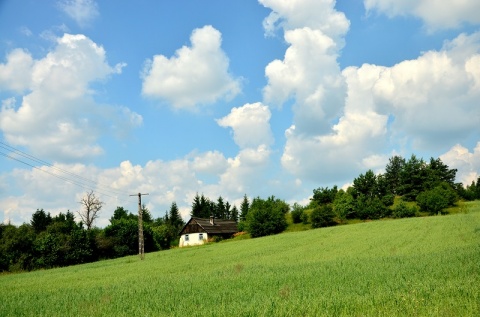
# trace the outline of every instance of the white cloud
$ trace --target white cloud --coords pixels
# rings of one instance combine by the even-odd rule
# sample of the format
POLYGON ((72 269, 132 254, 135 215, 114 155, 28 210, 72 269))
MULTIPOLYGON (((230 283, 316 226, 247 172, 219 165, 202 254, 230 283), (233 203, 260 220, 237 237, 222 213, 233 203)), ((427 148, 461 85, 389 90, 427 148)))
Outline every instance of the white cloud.
POLYGON ((266 103, 271 103, 275 105, 280 105, 284 103, 290 98, 294 97, 296 101, 294 108, 296 128, 303 133, 316 133, 325 132, 330 121, 338 115, 342 108, 345 91, 343 78, 336 60, 338 56, 339 49, 335 41, 320 31, 307 28, 285 31, 285 40, 291 45, 287 50, 283 61, 275 60, 268 64, 265 70, 265 74, 268 79, 268 84, 264 89, 264 98, 266 103))
POLYGON ((428 29, 432 30, 453 28, 457 28, 466 22, 474 25, 480 23, 480 2, 476 0, 468 0, 456 1, 440 2, 436 0, 411 0, 407 1, 387 0, 364 0, 364 4, 367 11, 375 11, 386 14, 388 17, 411 15, 423 20, 428 29))
POLYGON ((441 160, 451 168, 455 168, 458 170, 457 175, 457 181, 461 182, 465 185, 470 185, 472 181, 476 181, 480 175, 480 142, 478 142, 476 146, 471 153, 469 150, 463 146, 459 144, 454 145, 449 151, 440 156, 441 160))
POLYGON ((451 42, 447 42, 442 50, 426 52, 416 59, 402 62, 390 68, 372 68, 368 66, 378 77, 372 88, 373 96, 379 112, 394 116, 392 130, 397 134, 404 134, 411 139, 415 148, 441 148, 448 144, 459 142, 477 131, 480 114, 478 103, 480 96, 479 76, 480 72, 479 64, 474 65, 480 56, 480 32, 470 35, 461 35, 451 42))
POLYGON ((77 23, 79 26, 84 27, 88 26, 93 20, 99 16, 98 6, 96 2, 92 0, 62 0, 57 3, 59 8, 77 23))
POLYGON ((318 30, 327 36, 339 41, 343 41, 343 37, 349 29, 350 22, 345 16, 343 12, 339 12, 335 10, 335 6, 336 0, 259 0, 260 4, 273 10, 264 21, 264 28, 267 35, 271 35, 278 27, 282 27, 285 31, 305 27, 318 30))
POLYGON ((231 127, 233 130, 233 137, 237 145, 241 148, 249 148, 257 147, 261 145, 265 145, 270 146, 273 142, 273 136, 271 131, 269 122, 271 115, 270 111, 267 106, 265 106, 260 103, 256 103, 252 104, 245 104, 244 106, 232 109, 229 115, 217 120, 218 124, 223 127, 231 127))
POLYGON ((15 49, 7 55, 5 64, 0 64, 0 90, 11 90, 20 93, 26 90, 31 87, 31 77, 32 69, 34 62, 30 54, 22 49, 15 49))
POLYGON ((224 98, 230 100, 240 92, 240 80, 234 78, 228 73, 229 59, 221 48, 221 33, 211 26, 205 26, 193 31, 191 37, 191 47, 183 47, 177 50, 175 56, 168 58, 162 55, 155 55, 152 61, 147 61, 144 70, 142 92, 144 96, 165 100, 176 108, 193 109, 200 104, 210 104, 224 98))
POLYGON ((26 92, 17 106, 15 99, 10 98, 2 102, 0 113, 0 128, 6 140, 13 145, 27 146, 34 155, 54 160, 76 160, 100 155, 104 152, 96 142, 102 132, 117 132, 137 126, 142 122, 141 116, 125 108, 97 104, 93 98, 94 92, 90 87, 91 83, 106 80, 110 75, 120 72, 122 65, 112 67, 107 64, 105 50, 83 35, 74 35, 66 34, 57 40, 57 46, 42 59, 35 60, 25 51, 15 50, 8 55, 6 64, 0 64, 0 86, 19 92, 26 92), (22 75, 18 77, 19 70, 22 75))

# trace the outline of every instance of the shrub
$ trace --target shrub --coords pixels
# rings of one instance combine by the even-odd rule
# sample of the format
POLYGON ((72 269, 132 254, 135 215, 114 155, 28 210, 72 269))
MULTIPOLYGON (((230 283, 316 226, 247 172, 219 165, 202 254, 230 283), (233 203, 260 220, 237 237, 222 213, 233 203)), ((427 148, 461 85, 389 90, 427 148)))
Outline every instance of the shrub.
POLYGON ((281 201, 272 199, 270 198, 265 200, 256 197, 253 201, 247 216, 247 230, 253 238, 279 233, 283 231, 287 228, 287 223, 285 217, 285 203, 281 201))
POLYGON ((301 223, 304 213, 304 208, 296 203, 293 206, 293 210, 291 211, 292 221, 294 223, 301 223))
POLYGON ((392 215, 395 218, 401 218, 414 217, 416 214, 417 209, 413 205, 412 207, 408 207, 408 206, 405 202, 401 201, 394 209, 392 215))
POLYGON ((330 204, 328 205, 322 205, 315 208, 312 212, 310 216, 311 220, 312 228, 317 228, 330 226, 335 224, 334 218, 335 214, 334 214, 332 206, 330 204))
POLYGON ((431 190, 424 191, 417 196, 417 202, 423 212, 424 210, 432 215, 443 213, 443 210, 448 207, 453 205, 458 199, 454 190, 447 183, 443 183, 431 190))

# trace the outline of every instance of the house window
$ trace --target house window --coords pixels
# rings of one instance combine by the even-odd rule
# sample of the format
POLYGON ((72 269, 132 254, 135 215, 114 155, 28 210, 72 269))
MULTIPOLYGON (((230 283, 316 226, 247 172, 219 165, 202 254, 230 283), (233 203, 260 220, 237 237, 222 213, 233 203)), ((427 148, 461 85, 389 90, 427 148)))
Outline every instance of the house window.
POLYGON ((189 236, 187 233, 185 236, 185 241, 189 241, 189 236))
POLYGON ((203 240, 203 233, 199 233, 199 240, 203 240))

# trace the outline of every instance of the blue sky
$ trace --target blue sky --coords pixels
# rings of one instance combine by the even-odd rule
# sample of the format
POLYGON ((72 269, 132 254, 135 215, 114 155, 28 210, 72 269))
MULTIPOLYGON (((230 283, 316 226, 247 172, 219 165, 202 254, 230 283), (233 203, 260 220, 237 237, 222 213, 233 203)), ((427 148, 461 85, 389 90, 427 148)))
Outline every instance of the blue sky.
POLYGON ((348 186, 355 177, 369 169, 380 172, 393 154, 408 157, 413 153, 424 158, 439 157, 450 166, 458 169, 457 181, 468 183, 480 176, 480 4, 476 1, 454 1, 440 5, 433 1, 400 2, 392 0, 336 1, 329 0, 147 1, 122 1, 64 0, 41 2, 28 0, 0 1, 0 142, 0 222, 26 223, 37 208, 43 208, 53 214, 80 209, 79 201, 87 190, 94 190, 106 204, 97 225, 105 226, 117 205, 136 211, 136 200, 127 194, 149 192, 145 201, 155 217, 162 216, 174 200, 186 219, 194 195, 198 192, 216 200, 220 195, 237 206, 245 193, 250 197, 274 195, 287 201, 305 204, 315 188, 335 185, 348 186), (36 158, 22 156, 15 149, 36 158))

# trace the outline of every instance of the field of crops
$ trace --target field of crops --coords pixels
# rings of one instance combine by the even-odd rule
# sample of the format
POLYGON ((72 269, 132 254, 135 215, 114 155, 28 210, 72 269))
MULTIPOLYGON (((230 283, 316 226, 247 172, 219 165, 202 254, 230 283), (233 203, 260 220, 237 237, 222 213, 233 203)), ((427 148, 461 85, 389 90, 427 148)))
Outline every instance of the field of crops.
POLYGON ((143 262, 136 256, 58 269, 0 276, 0 316, 480 316, 480 211, 477 203, 464 208, 464 212, 452 215, 396 220, 379 221, 297 232, 292 232, 264 238, 227 242, 147 254, 143 262))

